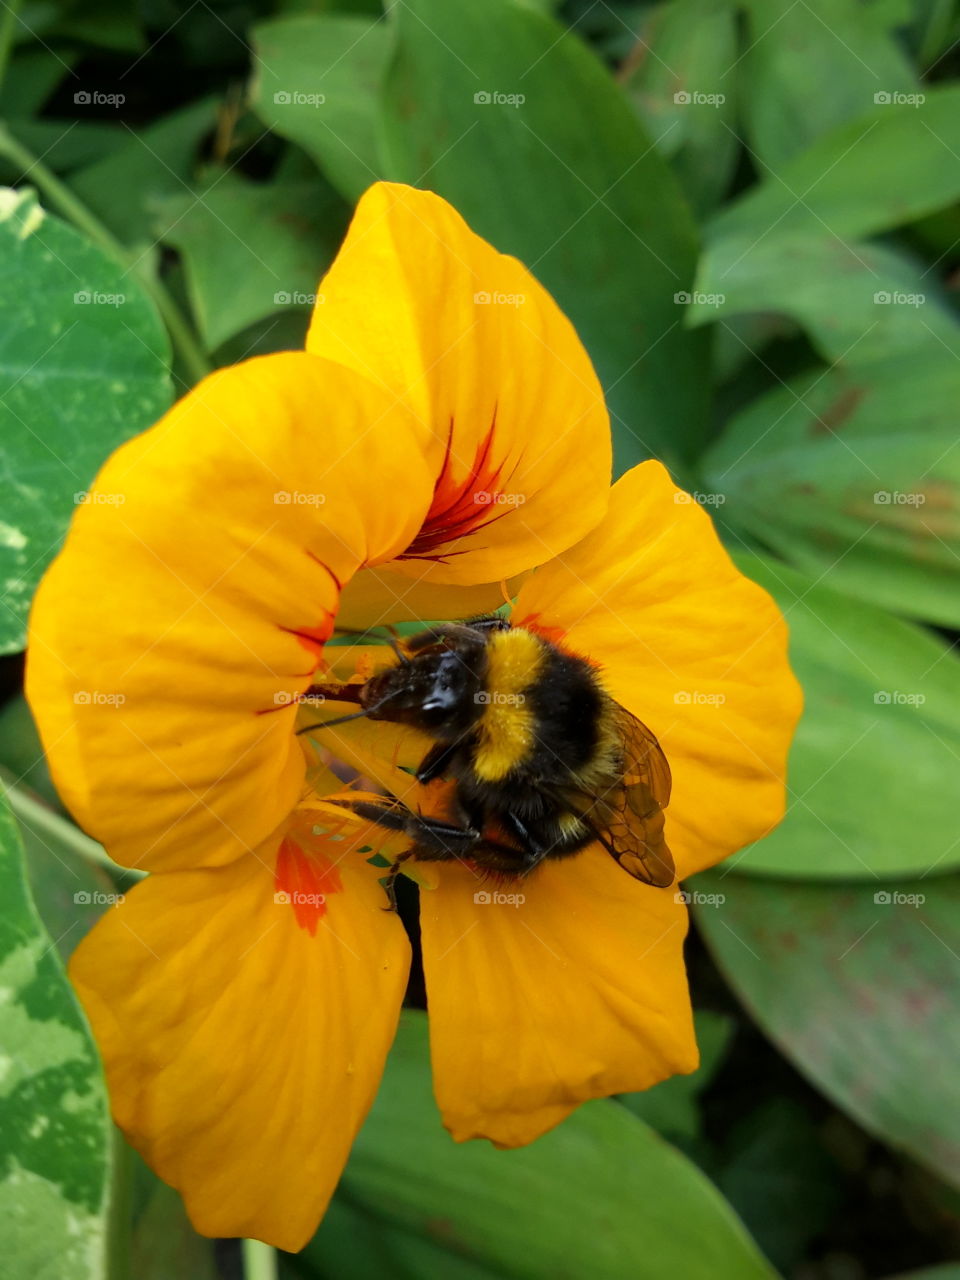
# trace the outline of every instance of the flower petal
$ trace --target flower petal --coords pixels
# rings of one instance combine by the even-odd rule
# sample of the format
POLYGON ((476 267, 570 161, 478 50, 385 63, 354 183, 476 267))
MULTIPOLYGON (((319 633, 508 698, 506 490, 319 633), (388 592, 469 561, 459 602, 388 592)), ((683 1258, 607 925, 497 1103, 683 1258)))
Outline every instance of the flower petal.
MULTIPOLYGON (((378 1086, 383 1063, 393 1038, 408 972, 409 946, 398 917, 386 913, 377 871, 356 855, 343 858, 326 878, 328 909, 311 930, 290 903, 275 900, 274 868, 250 854, 223 868, 149 876, 118 908, 107 913, 73 955, 71 973, 103 1054, 115 1119, 157 1174, 181 1191, 194 1226, 204 1235, 254 1237, 288 1250, 299 1250, 314 1232, 378 1086)), ((294 878, 287 883, 312 885, 320 881, 294 878)))
POLYGON ((682 952, 687 912, 674 893, 639 884, 621 870, 607 853, 595 846, 572 858, 543 865, 525 881, 496 885, 480 880, 465 867, 443 865, 437 889, 421 894, 421 932, 428 999, 435 1092, 447 1127, 457 1141, 482 1136, 507 1147, 526 1144, 557 1124, 582 1100, 648 1087, 672 1074, 695 1070, 697 1058, 682 952), (524 895, 520 906, 496 900, 496 893, 524 895))
POLYGON ((666 814, 666 835, 682 877, 710 865, 767 833, 784 815, 786 754, 801 710, 801 692, 787 662, 787 628, 777 606, 761 588, 741 575, 727 555, 701 505, 675 486, 660 463, 647 462, 631 470, 614 486, 607 518, 583 542, 534 574, 521 588, 513 616, 517 623, 561 634, 564 644, 600 663, 610 695, 653 730, 666 754, 673 774, 673 792, 666 814))
POLYGON ((445 441, 433 503, 424 526, 403 553, 410 573, 436 583, 473 584, 498 581, 540 563, 570 546, 602 517, 608 491, 611 451, 609 423, 599 382, 574 329, 547 292, 517 260, 499 253, 471 230, 456 211, 439 196, 399 184, 377 183, 362 197, 342 249, 322 283, 306 344, 309 350, 351 366, 408 401, 445 441))
POLYGON ((380 390, 350 370, 303 353, 268 356, 212 375, 169 412, 156 427, 121 448, 102 469, 89 503, 79 508, 63 550, 42 583, 32 613, 27 687, 58 789, 78 821, 121 863, 152 869, 223 864, 259 843, 281 824, 301 793, 305 771, 301 744, 292 734, 296 695, 309 687, 337 608, 340 586, 362 565, 388 560, 406 546, 422 524, 433 493, 424 428, 380 390))

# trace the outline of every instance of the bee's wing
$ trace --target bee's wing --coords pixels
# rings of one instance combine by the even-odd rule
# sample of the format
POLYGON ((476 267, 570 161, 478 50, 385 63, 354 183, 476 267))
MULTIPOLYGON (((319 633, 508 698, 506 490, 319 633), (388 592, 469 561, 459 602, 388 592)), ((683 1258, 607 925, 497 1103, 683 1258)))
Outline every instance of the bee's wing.
POLYGON ((635 878, 658 887, 668 887, 675 879, 674 861, 664 838, 664 810, 669 802, 672 782, 669 765, 655 736, 641 721, 619 708, 619 722, 624 744, 624 770, 621 786, 604 798, 611 814, 598 838, 624 869, 635 878))

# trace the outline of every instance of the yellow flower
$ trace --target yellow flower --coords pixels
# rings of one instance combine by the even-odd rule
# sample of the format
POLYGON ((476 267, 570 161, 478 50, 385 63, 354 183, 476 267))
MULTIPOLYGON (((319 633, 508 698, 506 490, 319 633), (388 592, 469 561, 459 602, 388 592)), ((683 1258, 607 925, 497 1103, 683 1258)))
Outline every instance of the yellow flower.
MULTIPOLYGON (((314 1232, 377 1087, 406 986, 410 948, 398 916, 390 912, 369 845, 397 854, 405 840, 359 823, 327 801, 345 787, 296 728, 323 718, 297 700, 316 681, 371 671, 371 651, 326 646, 335 626, 464 617, 516 596, 512 621, 555 636, 597 665, 609 694, 656 733, 674 772, 666 834, 683 877, 766 833, 782 816, 785 755, 799 705, 781 617, 767 596, 735 570, 702 511, 651 461, 609 486, 610 438, 600 385, 570 324, 525 268, 486 244, 436 195, 379 183, 362 198, 343 249, 322 284, 305 351, 262 357, 215 374, 107 462, 34 603, 27 687, 60 792, 79 822, 122 864, 152 872, 77 948, 71 973, 101 1046, 117 1122, 158 1173, 181 1191, 196 1227, 208 1235, 257 1237, 294 1251, 314 1232)), ((532 1141, 587 1098, 646 1087, 697 1062, 682 955, 687 912, 675 892, 633 881, 598 844, 567 860, 544 863, 524 882, 522 911, 475 903, 476 873, 459 863, 403 864, 423 885, 421 919, 437 1103, 454 1138, 485 1136, 507 1147, 532 1141)), ((362 720, 316 735, 335 756, 414 806, 437 803, 401 766, 419 760, 429 742, 415 731, 362 720)))

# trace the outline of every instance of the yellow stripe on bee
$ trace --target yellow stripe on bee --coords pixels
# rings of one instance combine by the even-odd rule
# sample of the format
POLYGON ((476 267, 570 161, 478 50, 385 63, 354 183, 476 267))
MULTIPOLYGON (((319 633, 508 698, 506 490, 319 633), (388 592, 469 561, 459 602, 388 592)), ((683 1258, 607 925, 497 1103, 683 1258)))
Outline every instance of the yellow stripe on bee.
POLYGON ((547 650, 541 641, 531 632, 521 629, 512 629, 492 634, 487 647, 486 705, 479 723, 479 741, 474 760, 474 769, 480 780, 492 782, 501 780, 528 756, 533 745, 536 725, 533 710, 525 705, 524 694, 535 682, 546 660, 547 650))

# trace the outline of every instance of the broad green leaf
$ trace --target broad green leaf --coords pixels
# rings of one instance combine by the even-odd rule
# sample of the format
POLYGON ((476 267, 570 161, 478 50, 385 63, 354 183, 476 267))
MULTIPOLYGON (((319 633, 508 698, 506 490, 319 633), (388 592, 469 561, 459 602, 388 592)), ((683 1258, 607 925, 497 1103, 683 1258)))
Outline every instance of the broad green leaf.
POLYGON ((695 226, 675 179, 605 67, 578 40, 547 17, 501 0, 409 0, 396 9, 398 49, 387 77, 383 121, 390 177, 435 190, 453 203, 480 234, 521 259, 552 292, 576 326, 596 366, 612 412, 618 467, 623 468, 653 454, 678 461, 695 455, 705 432, 707 382, 703 338, 682 324, 692 279, 696 248, 695 226))
POLYGON ((173 197, 159 208, 157 223, 162 238, 181 252, 194 315, 208 348, 212 350, 258 320, 294 306, 312 308, 319 279, 333 257, 345 228, 345 210, 333 192, 318 182, 256 184, 226 173, 186 196, 173 197))
POLYGON ((822 578, 826 585, 918 619, 956 626, 960 621, 958 558, 960 549, 960 451, 956 447, 956 406, 960 398, 960 362, 939 342, 924 350, 891 355, 886 361, 861 368, 852 359, 830 372, 804 376, 760 398, 734 419, 703 461, 704 489, 723 498, 719 516, 726 525, 777 551, 796 567, 822 578))
POLYGON ((43 1280, 101 1280, 105 1273, 111 1129, 104 1087, 93 1042, 53 948, 29 899, 21 865, 22 855, 14 821, 0 796, 0 893, 4 906, 0 921, 0 1114, 0 1249, 5 1275, 43 1280))
MULTIPOLYGON (((960 1184, 960 1110, 956 1105, 956 1069, 960 1040, 960 876, 918 879, 894 885, 782 885, 761 879, 712 872, 695 879, 699 889, 724 893, 723 906, 695 908, 699 925, 727 979, 765 1032, 814 1084, 869 1131, 955 1185, 960 1184)), ((900 784, 916 826, 922 825, 922 806, 900 784)), ((874 797, 883 796, 883 780, 870 781, 874 797)), ((906 749, 903 766, 912 774, 912 759, 906 749)))
POLYGON ((282 136, 298 143, 312 156, 334 186, 349 200, 354 202, 367 187, 383 176, 379 155, 376 103, 390 45, 390 32, 384 20, 373 21, 359 16, 320 14, 277 19, 254 27, 254 79, 250 104, 262 120, 282 136))
POLYGON ((159 1180, 144 1167, 139 1171, 146 1190, 146 1202, 135 1215, 130 1249, 131 1261, 130 1275, 137 1280, 221 1280, 222 1273, 216 1263, 214 1242, 197 1234, 191 1226, 179 1193, 159 1180))
POLYGON ((216 101, 209 97, 179 109, 156 123, 137 131, 127 130, 127 143, 99 161, 71 175, 71 186, 87 207, 125 244, 139 245, 152 240, 149 231, 150 216, 160 199, 189 191, 201 139, 214 128, 216 121, 216 101))
POLYGON ((657 8, 642 46, 640 60, 624 81, 625 88, 662 155, 670 158, 693 208, 701 215, 716 206, 728 188, 740 145, 734 127, 737 50, 736 6, 728 0, 680 0, 657 8))
POLYGON ((745 257, 734 258, 731 240, 721 240, 707 249, 698 268, 696 301, 689 311, 692 323, 710 323, 736 314, 778 312, 800 322, 825 359, 859 369, 887 362, 889 358, 930 348, 933 355, 953 364, 960 353, 960 327, 933 274, 911 259, 883 245, 841 241, 820 228, 815 232, 780 234, 778 229, 758 242, 745 257))
POLYGON ((435 1241, 411 1231, 390 1226, 353 1204, 349 1196, 340 1187, 325 1215, 319 1232, 300 1254, 283 1260, 293 1262, 296 1273, 310 1280, 368 1280, 373 1276, 380 1280, 484 1280, 501 1280, 500 1274, 452 1251, 439 1240, 435 1241))
POLYGON ((957 840, 956 801, 960 747, 960 669, 948 645, 918 627, 834 591, 778 563, 752 556, 737 556, 740 568, 777 598, 790 628, 790 661, 804 689, 805 707, 788 761, 789 810, 784 822, 762 841, 745 849, 731 865, 737 870, 784 877, 864 879, 882 889, 881 878, 948 872, 960 866, 960 844, 957 840))
POLYGON ((4 507, 0 521, 0 653, 23 648, 27 610, 41 572, 57 550, 72 515, 103 460, 121 442, 151 424, 169 404, 168 339, 152 306, 134 279, 61 221, 44 213, 31 193, 0 189, 0 307, 5 321, 0 347, 0 468, 5 477, 4 507))
POLYGON ((876 95, 887 95, 886 106, 896 94, 913 95, 921 90, 910 64, 890 34, 879 24, 875 9, 851 0, 747 0, 748 30, 743 77, 746 109, 744 113, 750 144, 760 166, 778 172, 782 165, 831 128, 864 114, 875 103, 876 95))
POLYGON ((635 1115, 661 1134, 681 1143, 689 1143, 698 1138, 701 1127, 699 1096, 715 1074, 729 1046, 734 1030, 734 1021, 727 1016, 707 1010, 697 1010, 694 1015, 696 1036, 701 1058, 700 1067, 687 1076, 675 1076, 645 1091, 620 1096, 619 1101, 635 1115))
POLYGON ((797 232, 813 232, 852 240, 906 224, 960 198, 960 166, 955 162, 960 146, 960 85, 924 89, 925 101, 920 105, 867 103, 859 117, 830 131, 719 213, 705 230, 710 247, 725 241, 722 252, 727 262, 748 256, 774 231, 778 237, 797 232))
POLYGON ((960 396, 960 327, 929 277, 903 256, 881 245, 848 245, 822 233, 816 235, 771 235, 744 259, 724 262, 725 240, 706 255, 698 284, 700 300, 692 319, 782 312, 799 322, 834 369, 802 377, 761 397, 733 420, 702 463, 707 490, 724 494, 723 520, 774 549, 796 566, 821 573, 829 584, 907 615, 951 625, 960 623, 960 452, 956 448, 956 406, 960 396))
POLYGON ((17 52, 5 69, 0 94, 0 114, 5 120, 32 115, 39 111, 58 83, 69 74, 76 59, 76 54, 61 51, 55 56, 43 48, 28 48, 17 52))
MULTIPOLYGON (((498 1151, 484 1141, 456 1145, 443 1130, 431 1093, 425 1015, 406 1014, 376 1104, 355 1145, 341 1187, 351 1203, 390 1227, 414 1232, 506 1280, 535 1280, 554 1275, 588 1275, 597 1280, 661 1280, 664 1275, 682 1275, 688 1280, 748 1280, 773 1274, 717 1191, 691 1163, 622 1106, 605 1100, 585 1105, 552 1132, 522 1150, 498 1151)), ((322 1250, 322 1228, 316 1246, 322 1250)))
MULTIPOLYGON (((9 133, 36 155, 43 155, 43 164, 56 173, 66 173, 92 165, 129 143, 130 134, 121 126, 100 120, 78 123, 44 118, 34 119, 9 119, 9 133)), ((21 169, 5 159, 0 159, 0 174, 5 182, 15 183, 22 177, 21 169)))

